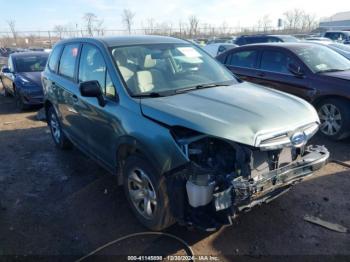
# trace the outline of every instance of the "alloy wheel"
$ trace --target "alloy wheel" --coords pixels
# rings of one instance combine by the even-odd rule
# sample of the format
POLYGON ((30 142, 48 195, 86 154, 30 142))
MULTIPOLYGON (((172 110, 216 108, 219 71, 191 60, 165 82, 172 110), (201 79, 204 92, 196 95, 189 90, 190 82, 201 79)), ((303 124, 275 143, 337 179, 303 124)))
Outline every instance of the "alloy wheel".
POLYGON ((150 179, 146 173, 140 169, 137 168, 130 172, 128 176, 128 190, 131 201, 136 209, 141 215, 147 219, 151 219, 154 217, 157 206, 157 198, 155 190, 153 185, 150 179))
POLYGON ((318 112, 321 123, 320 129, 322 133, 328 136, 332 136, 337 134, 340 130, 342 126, 342 118, 340 110, 334 105, 332 104, 325 104, 320 107, 318 112))
POLYGON ((58 144, 60 143, 61 133, 60 126, 57 118, 55 114, 53 113, 52 112, 50 119, 50 124, 51 132, 56 143, 58 144))

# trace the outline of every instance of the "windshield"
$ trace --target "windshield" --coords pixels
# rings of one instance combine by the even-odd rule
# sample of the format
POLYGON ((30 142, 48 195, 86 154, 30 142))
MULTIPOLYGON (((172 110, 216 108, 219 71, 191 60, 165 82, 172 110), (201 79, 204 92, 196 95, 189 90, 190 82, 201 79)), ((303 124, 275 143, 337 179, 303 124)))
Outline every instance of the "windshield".
POLYGON ((31 56, 26 56, 16 57, 15 60, 17 72, 39 72, 44 70, 48 57, 49 56, 39 55, 29 55, 31 56))
POLYGON ((143 45, 136 45, 111 48, 111 53, 121 74, 130 94, 134 96, 153 93, 164 95, 169 94, 175 94, 182 90, 190 89, 192 87, 199 87, 221 85, 228 85, 238 82, 227 69, 205 53, 201 49, 189 44, 147 44, 143 45))
POLYGON ((298 48, 294 50, 298 57, 309 67, 312 72, 316 73, 336 71, 341 71, 350 70, 350 61, 335 51, 327 47, 321 46, 311 45, 313 46, 303 46, 302 48, 298 48))

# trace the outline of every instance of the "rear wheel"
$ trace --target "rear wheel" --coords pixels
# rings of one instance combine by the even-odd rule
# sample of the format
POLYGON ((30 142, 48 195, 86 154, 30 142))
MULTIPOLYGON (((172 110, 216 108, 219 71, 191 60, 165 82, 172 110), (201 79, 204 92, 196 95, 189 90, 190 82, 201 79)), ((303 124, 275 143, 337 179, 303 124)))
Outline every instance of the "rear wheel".
POLYGON ((349 136, 350 120, 350 107, 349 102, 339 99, 331 98, 323 101, 319 104, 317 108, 319 117, 321 122, 320 129, 321 133, 325 136, 331 139, 336 140, 340 140, 345 138, 349 136))
POLYGON ((73 146, 72 145, 70 141, 65 135, 62 130, 61 125, 59 121, 59 119, 52 105, 48 110, 47 113, 47 121, 50 128, 51 134, 54 142, 57 147, 61 149, 69 149, 73 146))
POLYGON ((167 228, 175 222, 173 216, 171 215, 168 196, 165 183, 165 177, 160 175, 149 163, 145 158, 140 155, 132 155, 127 158, 123 171, 124 181, 123 179, 124 188, 128 201, 131 206, 133 211, 140 222, 149 229, 157 231, 167 228))

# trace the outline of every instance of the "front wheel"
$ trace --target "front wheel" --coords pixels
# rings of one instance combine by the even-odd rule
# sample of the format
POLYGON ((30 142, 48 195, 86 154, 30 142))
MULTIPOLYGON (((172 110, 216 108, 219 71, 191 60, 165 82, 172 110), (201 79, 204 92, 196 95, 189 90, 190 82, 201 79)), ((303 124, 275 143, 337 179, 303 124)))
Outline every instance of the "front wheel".
POLYGON ((48 125, 50 129, 53 140, 56 146, 61 149, 70 149, 72 145, 68 138, 65 135, 62 130, 60 122, 58 117, 52 105, 48 110, 47 113, 47 119, 48 125))
POLYGON ((149 163, 145 158, 140 155, 132 155, 127 158, 123 171, 123 183, 125 194, 132 209, 138 219, 143 225, 152 230, 157 231, 163 230, 171 225, 175 222, 170 210, 170 205, 165 183, 165 177, 160 175, 149 163))
POLYGON ((25 104, 23 100, 23 98, 20 93, 16 90, 15 93, 15 97, 16 107, 19 111, 23 111, 27 109, 28 109, 28 105, 25 104))
POLYGON ((350 107, 349 102, 339 99, 330 98, 323 101, 318 105, 317 109, 320 120, 321 121, 320 130, 323 135, 333 140, 340 140, 345 138, 349 136, 350 130, 349 131, 350 125, 350 107))
POLYGON ((3 86, 4 91, 4 95, 5 97, 9 97, 10 95, 6 88, 4 87, 3 86))

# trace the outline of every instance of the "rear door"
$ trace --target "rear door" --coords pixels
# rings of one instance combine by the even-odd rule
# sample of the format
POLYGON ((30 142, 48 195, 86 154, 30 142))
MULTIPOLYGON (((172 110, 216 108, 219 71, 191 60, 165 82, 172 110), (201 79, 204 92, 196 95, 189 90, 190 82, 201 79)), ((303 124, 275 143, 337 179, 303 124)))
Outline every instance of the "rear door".
POLYGON ((252 49, 243 49, 245 50, 234 51, 230 52, 226 57, 225 64, 227 68, 241 79, 247 81, 253 82, 257 82, 256 70, 259 52, 258 50, 252 49))
POLYGON ((81 45, 80 43, 75 42, 66 44, 63 49, 58 68, 58 76, 53 86, 55 90, 57 102, 58 110, 61 117, 61 121, 64 130, 70 138, 72 140, 81 147, 86 148, 85 142, 87 138, 86 135, 86 129, 87 127, 81 117, 79 111, 76 110, 76 106, 79 102, 79 93, 78 84, 76 76, 78 56, 81 45))
POLYGON ((258 68, 256 74, 259 78, 257 83, 282 91, 293 94, 306 99, 308 97, 307 93, 309 89, 309 83, 308 79, 306 75, 302 76, 297 76, 291 73, 288 68, 288 64, 294 64, 303 68, 303 65, 291 54, 281 49, 276 50, 274 49, 266 49, 262 50, 258 68))

